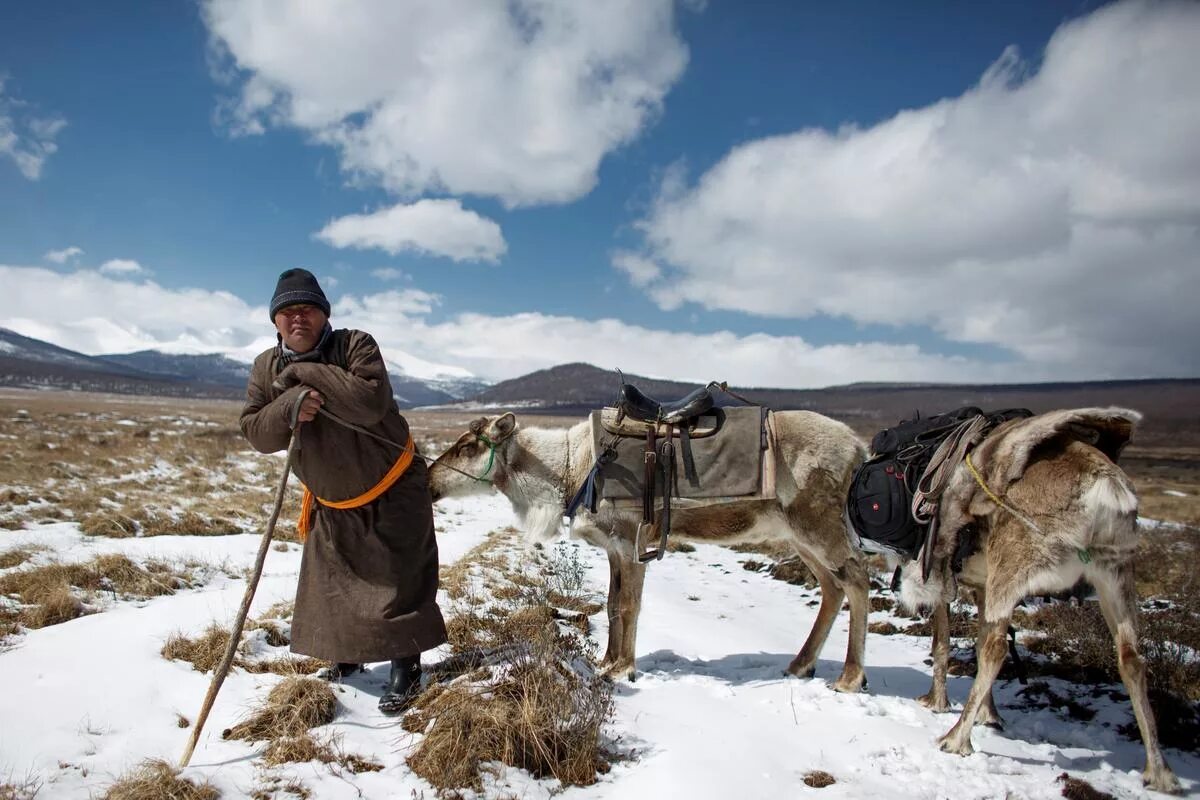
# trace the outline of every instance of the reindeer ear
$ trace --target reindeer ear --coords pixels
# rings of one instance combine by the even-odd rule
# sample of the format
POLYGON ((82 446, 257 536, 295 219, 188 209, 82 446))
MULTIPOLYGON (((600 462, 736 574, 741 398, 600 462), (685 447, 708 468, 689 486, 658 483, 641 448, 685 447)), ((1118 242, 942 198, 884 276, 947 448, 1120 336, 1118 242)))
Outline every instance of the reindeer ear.
POLYGON ((480 417, 469 424, 469 432, 477 436, 483 433, 488 421, 488 417, 480 417))
POLYGON ((496 442, 502 441, 509 437, 516 430, 517 424, 514 413, 508 412, 493 421, 490 428, 492 440, 496 442))

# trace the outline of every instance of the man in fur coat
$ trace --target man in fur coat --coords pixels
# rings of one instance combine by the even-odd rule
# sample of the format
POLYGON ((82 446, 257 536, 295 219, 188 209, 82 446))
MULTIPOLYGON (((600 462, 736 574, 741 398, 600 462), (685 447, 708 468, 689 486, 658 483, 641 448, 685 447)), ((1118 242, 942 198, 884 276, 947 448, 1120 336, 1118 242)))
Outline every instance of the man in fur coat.
POLYGON ((345 329, 333 330, 328 321, 330 306, 314 275, 301 268, 282 273, 269 307, 278 335, 278 345, 256 357, 239 426, 248 440, 260 453, 287 449, 291 435, 300 437, 292 468, 306 489, 300 526, 305 541, 291 632, 291 651, 335 662, 329 677, 342 678, 368 662, 391 661, 390 679, 378 706, 387 715, 401 714, 420 690, 420 653, 447 641, 444 622, 435 597, 438 586, 438 554, 425 464, 415 453, 406 420, 398 412, 379 347, 368 333, 345 329), (319 414, 321 408, 381 438, 375 439, 319 414))

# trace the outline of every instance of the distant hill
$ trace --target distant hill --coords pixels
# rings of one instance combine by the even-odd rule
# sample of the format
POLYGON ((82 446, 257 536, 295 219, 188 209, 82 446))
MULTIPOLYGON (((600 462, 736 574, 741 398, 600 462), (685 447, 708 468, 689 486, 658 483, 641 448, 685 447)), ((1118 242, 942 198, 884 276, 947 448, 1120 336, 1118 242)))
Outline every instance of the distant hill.
MULTIPOLYGON (((149 395, 182 396, 243 399, 251 365, 219 354, 191 355, 170 354, 152 350, 101 356, 90 356, 0 328, 0 386, 9 386, 149 395)), ((419 379, 405 375, 394 365, 389 365, 389 376, 398 405, 403 408, 456 402, 488 387, 486 382, 467 378, 419 379)))
POLYGON ((126 354, 108 355, 101 357, 104 361, 119 364, 168 379, 191 381, 236 387, 241 391, 245 389, 250 372, 250 365, 219 354, 193 355, 168 354, 153 350, 144 350, 126 354))
MULTIPOLYGON (((244 381, 236 391, 232 386, 203 379, 145 369, 105 357, 89 356, 0 328, 0 385, 28 388, 73 390, 145 395, 204 397, 240 397, 244 395, 244 381)), ((182 358, 209 358, 202 355, 182 358)))
MULTIPOLYGON (((868 383, 818 389, 796 390, 748 387, 729 387, 753 402, 779 410, 808 409, 843 420, 862 433, 877 430, 920 412, 926 415, 967 405, 976 405, 986 409, 1022 407, 1038 412, 1059 408, 1095 406, 1122 406, 1140 411, 1146 416, 1137 441, 1157 445, 1200 446, 1200 379, 1155 379, 1064 383, 975 385, 868 383)), ((612 403, 619 387, 617 372, 574 362, 498 383, 470 400, 473 404, 521 409, 526 413, 586 414, 589 410, 612 403)), ((677 399, 700 385, 660 380, 626 374, 624 379, 658 400, 677 399)), ((733 405, 738 401, 726 396, 720 402, 733 405)))

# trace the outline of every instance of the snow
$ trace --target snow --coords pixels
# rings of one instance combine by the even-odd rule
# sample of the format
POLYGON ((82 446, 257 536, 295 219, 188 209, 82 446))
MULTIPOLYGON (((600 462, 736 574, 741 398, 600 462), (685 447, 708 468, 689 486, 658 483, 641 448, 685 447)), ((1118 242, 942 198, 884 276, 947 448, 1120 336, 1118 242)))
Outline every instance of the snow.
POLYGON ((460 367, 434 363, 396 348, 390 348, 386 354, 387 367, 390 373, 423 380, 453 380, 472 379, 476 377, 469 371, 460 367))
MULTIPOLYGON (((741 568, 748 556, 704 544, 691 553, 674 553, 648 567, 637 651, 639 679, 617 685, 615 718, 608 732, 617 750, 627 755, 593 786, 566 789, 510 769, 490 783, 485 796, 611 800, 644 797, 731 798, 807 796, 804 774, 817 769, 831 773, 838 782, 821 790, 823 798, 1058 798, 1062 787, 1054 781, 1064 771, 1122 799, 1152 796, 1141 787, 1142 745, 1118 735, 1115 727, 1132 719, 1128 703, 1097 698, 1095 719, 1083 724, 1050 707, 1017 708, 1019 683, 998 682, 997 700, 1008 727, 1002 732, 980 727, 972 735, 976 753, 966 759, 939 752, 935 740, 952 725, 970 686, 969 678, 949 677, 953 714, 932 714, 912 699, 928 689, 927 638, 870 635, 866 654, 870 692, 844 696, 828 689, 839 673, 847 639, 847 614, 839 615, 813 680, 786 679, 781 673, 799 648, 815 616, 820 593, 741 568)), ((172 632, 198 633, 211 622, 229 624, 245 589, 240 573, 252 564, 260 538, 255 534, 214 537, 166 536, 124 539, 84 537, 71 522, 0 532, 0 549, 39 543, 61 560, 84 560, 113 551, 138 559, 200 560, 222 568, 203 586, 147 601, 109 601, 102 612, 25 634, 0 659, 0 777, 33 774, 43 780, 42 798, 98 797, 112 780, 148 757, 177 762, 192 731, 177 727, 177 714, 194 719, 211 677, 158 654, 172 632)), ((340 686, 338 718, 328 729, 342 736, 344 749, 383 762, 383 772, 339 775, 316 763, 277 767, 268 774, 299 778, 319 798, 436 796, 403 762, 415 738, 374 708, 387 665, 378 663, 340 686)), ((226 680, 185 776, 210 779, 229 799, 248 795, 263 782, 257 746, 221 740, 220 735, 280 678, 235 670, 226 680)), ((482 497, 440 502, 436 519, 441 564, 452 564, 494 529, 513 524, 511 509, 501 497, 482 497)), ((302 549, 290 544, 286 552, 270 550, 251 614, 293 595, 302 549)), ((1191 796, 1200 796, 1200 757, 1168 749, 1167 757, 1191 796)), ((603 552, 579 544, 589 587, 603 594, 609 574, 603 552)), ((605 613, 592 617, 594 640, 606 641, 605 613)))

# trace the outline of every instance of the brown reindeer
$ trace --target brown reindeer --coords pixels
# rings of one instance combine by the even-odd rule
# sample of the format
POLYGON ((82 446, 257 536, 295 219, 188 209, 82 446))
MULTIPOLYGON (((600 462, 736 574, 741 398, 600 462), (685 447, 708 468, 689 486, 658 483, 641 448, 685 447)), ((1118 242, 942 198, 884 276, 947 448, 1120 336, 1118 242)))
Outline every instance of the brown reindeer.
POLYGON ((1148 699, 1145 667, 1138 651, 1133 557, 1137 544, 1137 499, 1132 484, 1115 462, 1141 415, 1130 410, 1092 408, 1052 412, 999 425, 955 470, 940 503, 941 529, 934 549, 930 579, 922 582, 920 565, 912 561, 904 570, 901 598, 907 607, 933 606, 933 686, 919 701, 935 711, 947 711, 946 673, 949 650, 948 604, 956 593, 956 582, 974 590, 979 610, 976 677, 957 723, 938 741, 942 750, 962 755, 973 753, 970 736, 975 723, 1001 724, 990 690, 1006 655, 1006 633, 1014 607, 1025 595, 1070 589, 1082 576, 1096 588, 1101 609, 1114 640, 1120 674, 1130 697, 1148 759, 1142 776, 1147 786, 1162 792, 1180 792, 1180 785, 1160 752, 1154 717, 1148 699), (979 550, 964 560, 960 574, 952 575, 950 565, 960 534, 971 525, 978 536, 979 550))
MULTIPOLYGON (((864 558, 852 542, 842 519, 842 508, 853 469, 866 454, 863 446, 846 425, 810 411, 775 412, 776 499, 747 500, 693 508, 679 507, 672 514, 671 535, 677 539, 724 544, 781 540, 789 542, 820 581, 822 601, 813 629, 787 672, 802 677, 813 676, 817 659, 845 597, 850 605, 850 639, 843 671, 832 687, 838 691, 857 692, 864 684, 863 657, 868 609, 868 577, 864 558)), ((586 421, 567 429, 521 428, 512 412, 478 419, 430 468, 429 478, 434 500, 449 496, 476 493, 496 488, 510 500, 528 536, 535 540, 553 538, 560 530, 565 503, 579 488, 595 459, 589 425, 586 421)), ((609 676, 634 678, 636 631, 646 567, 637 560, 635 537, 641 514, 602 499, 594 515, 583 509, 575 518, 571 533, 607 551, 610 568, 608 603, 609 635, 603 664, 609 676)))

